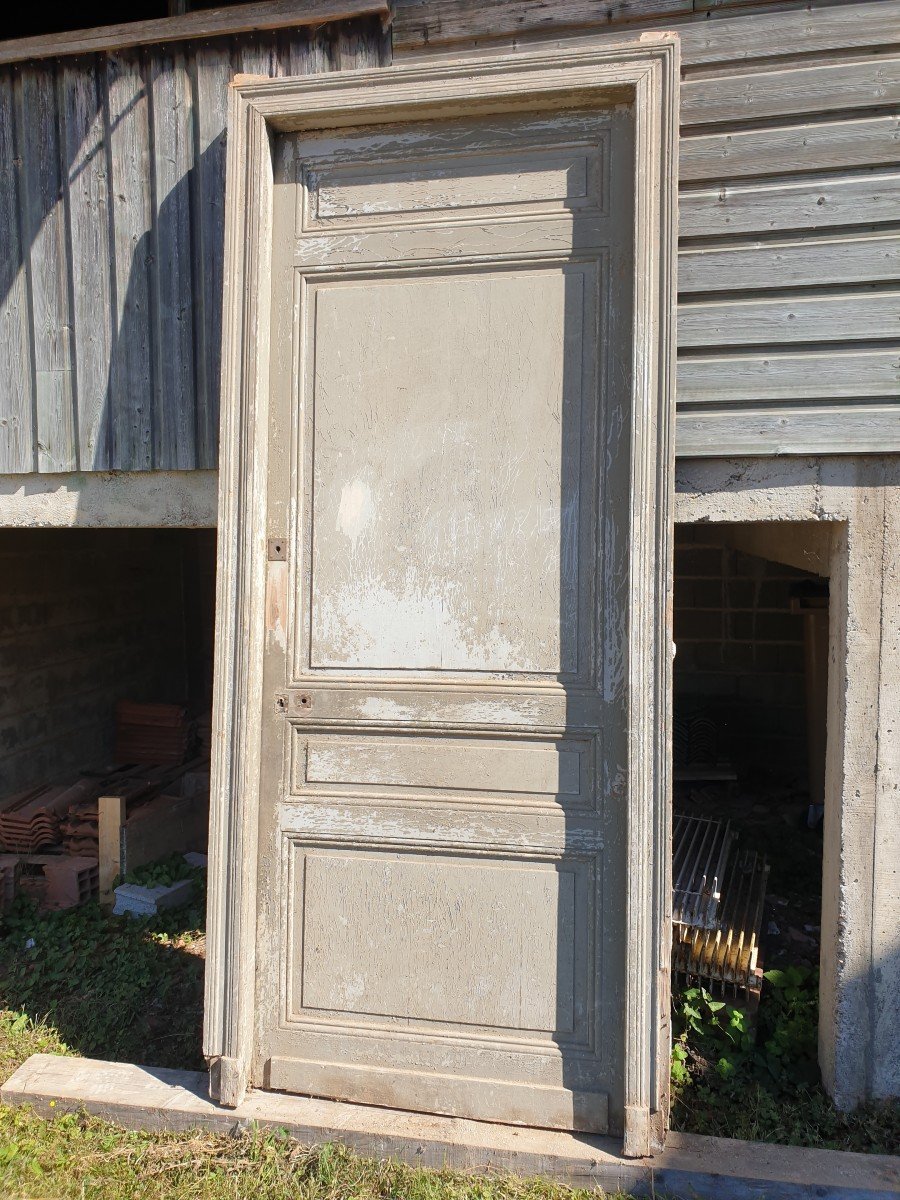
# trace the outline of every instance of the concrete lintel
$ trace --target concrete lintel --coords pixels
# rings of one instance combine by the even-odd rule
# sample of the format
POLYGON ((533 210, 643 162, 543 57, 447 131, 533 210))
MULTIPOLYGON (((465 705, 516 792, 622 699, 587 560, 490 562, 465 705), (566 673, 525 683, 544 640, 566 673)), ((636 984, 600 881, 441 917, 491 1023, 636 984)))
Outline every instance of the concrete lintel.
POLYGON ((94 472, 56 474, 0 475, 0 528, 214 528, 217 522, 217 471, 199 471, 94 472))
POLYGON ((253 1126, 283 1129, 306 1145, 337 1141, 368 1157, 400 1159, 412 1165, 473 1171, 502 1170, 526 1176, 546 1176, 572 1184, 642 1194, 701 1195, 710 1200, 807 1200, 884 1200, 900 1191, 900 1158, 804 1149, 675 1134, 671 1134, 665 1151, 645 1160, 623 1159, 617 1140, 392 1110, 260 1091, 251 1092, 237 1109, 223 1109, 208 1098, 208 1077, 202 1072, 156 1069, 80 1058, 35 1054, 0 1088, 0 1099, 7 1104, 30 1104, 45 1117, 78 1109, 133 1129, 198 1129, 226 1132, 253 1126))

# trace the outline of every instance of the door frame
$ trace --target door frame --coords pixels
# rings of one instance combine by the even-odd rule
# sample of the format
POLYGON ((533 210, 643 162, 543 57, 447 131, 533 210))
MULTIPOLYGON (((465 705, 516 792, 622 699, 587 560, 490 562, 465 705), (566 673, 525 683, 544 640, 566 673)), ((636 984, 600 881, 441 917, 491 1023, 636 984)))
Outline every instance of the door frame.
POLYGON ((674 473, 674 386, 679 46, 676 34, 647 34, 615 45, 271 80, 237 75, 230 89, 227 156, 218 559, 204 1052, 210 1062, 212 1094, 225 1106, 238 1106, 247 1088, 255 1031, 256 869, 265 602, 269 320, 274 138, 278 133, 392 121, 456 117, 480 113, 616 103, 631 107, 635 128, 632 389, 630 409, 631 465, 627 653, 622 685, 629 740, 627 845, 625 1039, 625 1153, 644 1155, 664 1137, 668 1108, 670 911, 669 790, 672 505, 674 473))

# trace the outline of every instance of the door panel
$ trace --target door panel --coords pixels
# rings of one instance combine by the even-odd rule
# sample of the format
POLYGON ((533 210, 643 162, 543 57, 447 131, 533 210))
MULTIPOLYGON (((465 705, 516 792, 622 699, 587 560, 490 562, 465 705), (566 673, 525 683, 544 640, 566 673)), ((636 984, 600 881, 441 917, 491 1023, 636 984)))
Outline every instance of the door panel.
POLYGON ((270 534, 287 546, 287 562, 270 562, 259 829, 256 1082, 264 1086, 399 1107, 602 1132, 622 1075, 626 715, 621 700, 626 629, 622 565, 629 536, 629 424, 633 194, 632 114, 623 110, 579 110, 284 135, 277 144, 274 207, 268 499, 270 534))
POLYGON ((593 516, 577 464, 582 433, 579 409, 584 381, 594 378, 595 338, 584 339, 585 311, 598 291, 596 263, 428 274, 398 273, 356 281, 311 281, 307 288, 307 357, 316 363, 309 391, 313 431, 312 508, 311 667, 573 674, 577 671, 578 615, 589 597, 588 579, 577 573, 579 525, 593 516))

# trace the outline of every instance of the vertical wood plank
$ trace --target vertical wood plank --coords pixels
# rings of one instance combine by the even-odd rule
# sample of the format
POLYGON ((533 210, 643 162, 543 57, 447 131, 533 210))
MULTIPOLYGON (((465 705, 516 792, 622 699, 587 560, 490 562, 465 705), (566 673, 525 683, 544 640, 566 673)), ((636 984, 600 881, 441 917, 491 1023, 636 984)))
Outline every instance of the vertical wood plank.
POLYGON ((243 37, 237 42, 237 71, 252 75, 276 77, 282 73, 278 53, 278 44, 274 33, 259 33, 254 35, 243 37))
POLYGON ((335 27, 335 56, 338 69, 345 70, 360 69, 390 64, 390 36, 385 34, 378 19, 362 19, 341 23, 335 27))
POLYGON ((16 145, 13 73, 8 68, 0 74, 0 472, 21 473, 36 469, 33 418, 33 386, 31 330, 25 263, 20 236, 20 201, 16 163, 18 157, 16 145))
POLYGON ((315 33, 309 29, 283 30, 278 35, 280 56, 286 64, 285 74, 291 76, 306 75, 312 73, 312 39, 315 33))
POLYGON ((109 174, 113 201, 113 245, 115 293, 110 425, 111 429, 110 465, 116 469, 139 470, 152 468, 152 423, 153 389, 151 357, 149 262, 152 254, 148 98, 140 56, 134 52, 107 56, 109 174))
POLYGON ((20 105, 21 144, 23 148, 24 210, 30 262, 32 319, 34 335, 35 400, 38 470, 45 472, 69 471, 77 468, 73 345, 71 336, 67 234, 60 166, 60 153, 55 71, 44 66, 24 68, 21 78, 20 105))
POLYGON ((225 205, 225 160, 228 93, 230 80, 235 73, 230 44, 219 42, 209 46, 197 46, 193 72, 196 165, 193 174, 193 192, 197 291, 195 311, 195 342, 197 349, 197 467, 214 469, 218 462, 218 446, 225 205))
POLYGON ((98 843, 99 875, 99 898, 101 905, 111 906, 115 903, 114 882, 121 869, 121 853, 122 831, 126 817, 126 802, 122 796, 110 795, 98 797, 98 843))
POLYGON ((195 410, 192 251, 190 176, 194 163, 193 105, 191 84, 183 52, 151 51, 150 70, 153 123, 154 217, 156 233, 155 341, 156 345, 154 444, 154 466, 168 470, 195 468, 195 410))
POLYGON ((66 61, 61 70, 61 97, 68 198, 73 289, 72 323, 76 349, 76 374, 78 405, 79 465, 84 470, 105 470, 109 465, 108 417, 112 337, 108 187, 102 91, 97 58, 66 61))

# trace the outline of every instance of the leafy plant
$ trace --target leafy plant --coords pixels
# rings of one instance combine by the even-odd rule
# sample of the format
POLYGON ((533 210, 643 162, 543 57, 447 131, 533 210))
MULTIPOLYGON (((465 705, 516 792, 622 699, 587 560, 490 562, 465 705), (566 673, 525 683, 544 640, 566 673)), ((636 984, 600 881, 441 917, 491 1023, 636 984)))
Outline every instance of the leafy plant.
POLYGON ((176 853, 165 858, 138 868, 126 874, 121 882, 128 884, 134 884, 150 888, 171 886, 175 883, 195 876, 198 872, 189 865, 181 854, 176 853))
POLYGON ((203 959, 194 949, 203 932, 205 901, 203 872, 186 868, 195 881, 195 897, 188 907, 137 920, 114 917, 95 902, 61 912, 39 912, 31 902, 21 897, 0 921, 0 995, 4 1007, 51 1026, 78 1053, 160 1066, 203 1067, 200 1040, 202 1017, 203 959))
POLYGON ((712 996, 702 987, 687 988, 673 999, 674 1035, 672 1054, 673 1126, 684 1131, 712 1135, 883 1153, 893 1151, 900 1142, 900 1102, 872 1104, 850 1114, 838 1113, 821 1086, 817 1061, 818 973, 806 967, 793 966, 767 972, 755 1026, 744 1011, 712 996))

